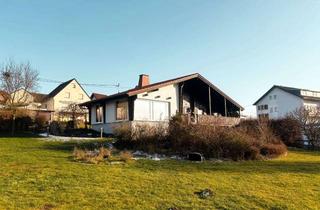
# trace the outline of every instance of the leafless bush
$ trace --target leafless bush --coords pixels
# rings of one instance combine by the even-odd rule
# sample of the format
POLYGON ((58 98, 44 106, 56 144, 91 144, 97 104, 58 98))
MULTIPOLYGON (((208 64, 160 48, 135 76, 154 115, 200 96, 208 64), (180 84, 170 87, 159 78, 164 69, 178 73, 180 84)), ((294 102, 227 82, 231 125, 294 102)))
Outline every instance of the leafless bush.
POLYGON ((145 125, 136 126, 134 129, 129 126, 120 127, 115 132, 118 139, 117 145, 121 145, 122 148, 139 149, 147 152, 164 151, 170 153, 176 153, 185 154, 191 152, 199 152, 208 158, 214 157, 217 158, 230 158, 234 160, 253 160, 263 158, 263 156, 277 156, 286 152, 286 148, 279 138, 275 136, 270 127, 269 122, 264 122, 246 123, 237 127, 218 127, 210 125, 194 124, 189 124, 178 115, 170 120, 169 127, 165 132, 162 127, 152 127, 145 125))
POLYGON ((303 132, 303 133, 307 138, 313 148, 317 147, 315 146, 320 146, 320 109, 318 108, 311 108, 301 107, 293 112, 290 116, 294 119, 299 122, 300 127, 303 132))
POLYGON ((167 138, 167 128, 162 124, 151 125, 145 124, 137 124, 133 126, 125 124, 118 126, 114 128, 114 135, 118 140, 116 144, 119 148, 134 149, 140 149, 148 152, 153 153, 158 151, 158 149, 162 148, 166 142, 167 138))
POLYGON ((120 160, 126 162, 130 162, 128 161, 132 160, 133 156, 131 152, 127 151, 121 151, 119 155, 120 160))
POLYGON ((271 127, 275 135, 279 137, 287 146, 300 146, 301 143, 299 143, 302 138, 302 130, 298 121, 292 117, 288 116, 288 117, 281 119, 275 120, 271 120, 271 127))
POLYGON ((97 164, 100 162, 104 161, 104 159, 112 157, 111 156, 111 150, 101 147, 100 146, 99 151, 97 154, 95 151, 91 151, 84 149, 80 149, 76 147, 75 146, 73 153, 74 160, 75 160, 88 163, 97 164))

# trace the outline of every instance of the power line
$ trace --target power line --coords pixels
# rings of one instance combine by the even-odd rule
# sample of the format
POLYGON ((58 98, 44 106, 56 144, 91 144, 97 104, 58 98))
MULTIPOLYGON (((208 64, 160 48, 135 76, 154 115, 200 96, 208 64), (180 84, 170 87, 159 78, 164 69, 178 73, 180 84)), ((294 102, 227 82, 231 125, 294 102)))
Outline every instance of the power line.
MULTIPOLYGON (((105 84, 89 83, 78 83, 83 86, 100 87, 107 87, 124 88, 128 88, 130 87, 125 87, 120 85, 120 83, 114 84, 105 84)), ((40 78, 39 80, 40 82, 51 83, 61 84, 62 83, 66 81, 52 80, 53 79, 40 78)))

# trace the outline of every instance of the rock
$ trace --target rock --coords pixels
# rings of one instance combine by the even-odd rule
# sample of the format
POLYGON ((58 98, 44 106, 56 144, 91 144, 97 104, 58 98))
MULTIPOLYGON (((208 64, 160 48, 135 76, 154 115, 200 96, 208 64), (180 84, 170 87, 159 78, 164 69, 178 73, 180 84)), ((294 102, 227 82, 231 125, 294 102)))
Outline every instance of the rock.
POLYGON ((204 199, 211 197, 214 195, 213 191, 209 189, 205 189, 198 192, 195 192, 196 196, 197 194, 199 198, 204 199))
POLYGON ((161 160, 158 156, 157 154, 153 154, 155 155, 151 155, 151 160, 160 161, 161 160))
POLYGON ((143 151, 136 150, 138 151, 136 151, 133 153, 131 154, 135 157, 142 157, 147 158, 149 156, 146 152, 145 154, 143 151))
POLYGON ((187 157, 188 160, 193 161, 203 162, 204 160, 204 158, 202 154, 201 153, 193 152, 194 153, 189 153, 187 157))

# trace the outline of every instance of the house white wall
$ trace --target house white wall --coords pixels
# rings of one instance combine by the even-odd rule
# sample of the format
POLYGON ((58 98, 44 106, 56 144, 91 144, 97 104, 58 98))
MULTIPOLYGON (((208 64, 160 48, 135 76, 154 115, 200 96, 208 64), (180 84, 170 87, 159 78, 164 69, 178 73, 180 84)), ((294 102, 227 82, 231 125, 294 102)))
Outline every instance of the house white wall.
POLYGON ((288 93, 278 88, 275 88, 256 104, 257 117, 261 114, 267 114, 269 115, 269 119, 277 119, 285 117, 286 115, 303 106, 303 99, 297 96, 288 93), (268 105, 268 109, 266 110, 258 110, 258 106, 260 106, 261 105, 268 105))
MULTIPOLYGON (((143 100, 168 103, 169 108, 168 113, 169 117, 173 116, 179 111, 178 85, 173 84, 168 86, 162 87, 155 91, 145 92, 137 95, 137 99, 134 102, 134 118, 133 122, 129 122, 129 120, 122 121, 116 120, 116 103, 124 100, 116 100, 110 101, 104 104, 105 108, 105 112, 104 115, 105 119, 105 123, 101 122, 96 122, 96 106, 92 106, 90 112, 91 110, 91 121, 92 129, 99 131, 103 128, 103 133, 113 133, 113 128, 120 124, 126 123, 133 124, 141 123, 141 121, 138 117, 141 112, 145 112, 140 107, 136 106, 139 100, 143 100)), ((160 122, 158 121, 147 120, 142 122, 151 124, 149 125, 155 124, 160 122)), ((129 117, 129 112, 128 115, 129 117)))
MULTIPOLYGON (((113 128, 121 123, 125 123, 129 122, 129 119, 125 120, 117 120, 116 117, 116 106, 117 102, 127 102, 128 104, 127 100, 121 99, 123 100, 113 100, 103 104, 104 107, 105 105, 105 113, 103 113, 103 121, 101 122, 97 122, 96 111, 97 105, 92 106, 90 111, 91 113, 91 123, 92 129, 100 132, 101 128, 102 128, 104 133, 113 133, 113 128)), ((129 116, 129 113, 127 113, 127 116, 129 116)))
MULTIPOLYGON (((174 85, 170 85, 163 87, 159 88, 157 91, 145 92, 137 95, 137 99, 142 99, 158 101, 167 102, 169 103, 170 115, 170 116, 174 116, 179 110, 179 89, 177 84, 172 84, 174 85)), ((137 111, 136 108, 135 111, 137 111)))

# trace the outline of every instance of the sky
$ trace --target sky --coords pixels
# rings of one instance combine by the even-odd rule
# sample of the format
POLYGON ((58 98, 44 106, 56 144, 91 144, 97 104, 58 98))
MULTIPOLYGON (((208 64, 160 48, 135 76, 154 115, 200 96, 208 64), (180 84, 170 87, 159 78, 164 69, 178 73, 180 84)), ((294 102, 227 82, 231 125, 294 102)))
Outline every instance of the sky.
MULTIPOLYGON (((59 0, 52 1, 18 0, 0 0, 0 63, 4 64, 9 58, 19 62, 29 61, 34 68, 38 70, 42 79, 64 81, 75 78, 81 83, 108 84, 121 84, 121 90, 137 85, 139 73, 149 74, 152 83, 197 72, 201 74, 247 109, 247 113, 253 113, 252 104, 265 92, 275 84, 316 90, 320 90, 320 1, 316 0, 207 0, 125 0, 121 1, 75 0, 71 1, 59 0)), ((88 93, 96 92, 111 94, 119 90, 114 87, 106 87, 84 86, 88 93)), ((58 84, 52 83, 40 82, 39 92, 47 93, 58 84)))

